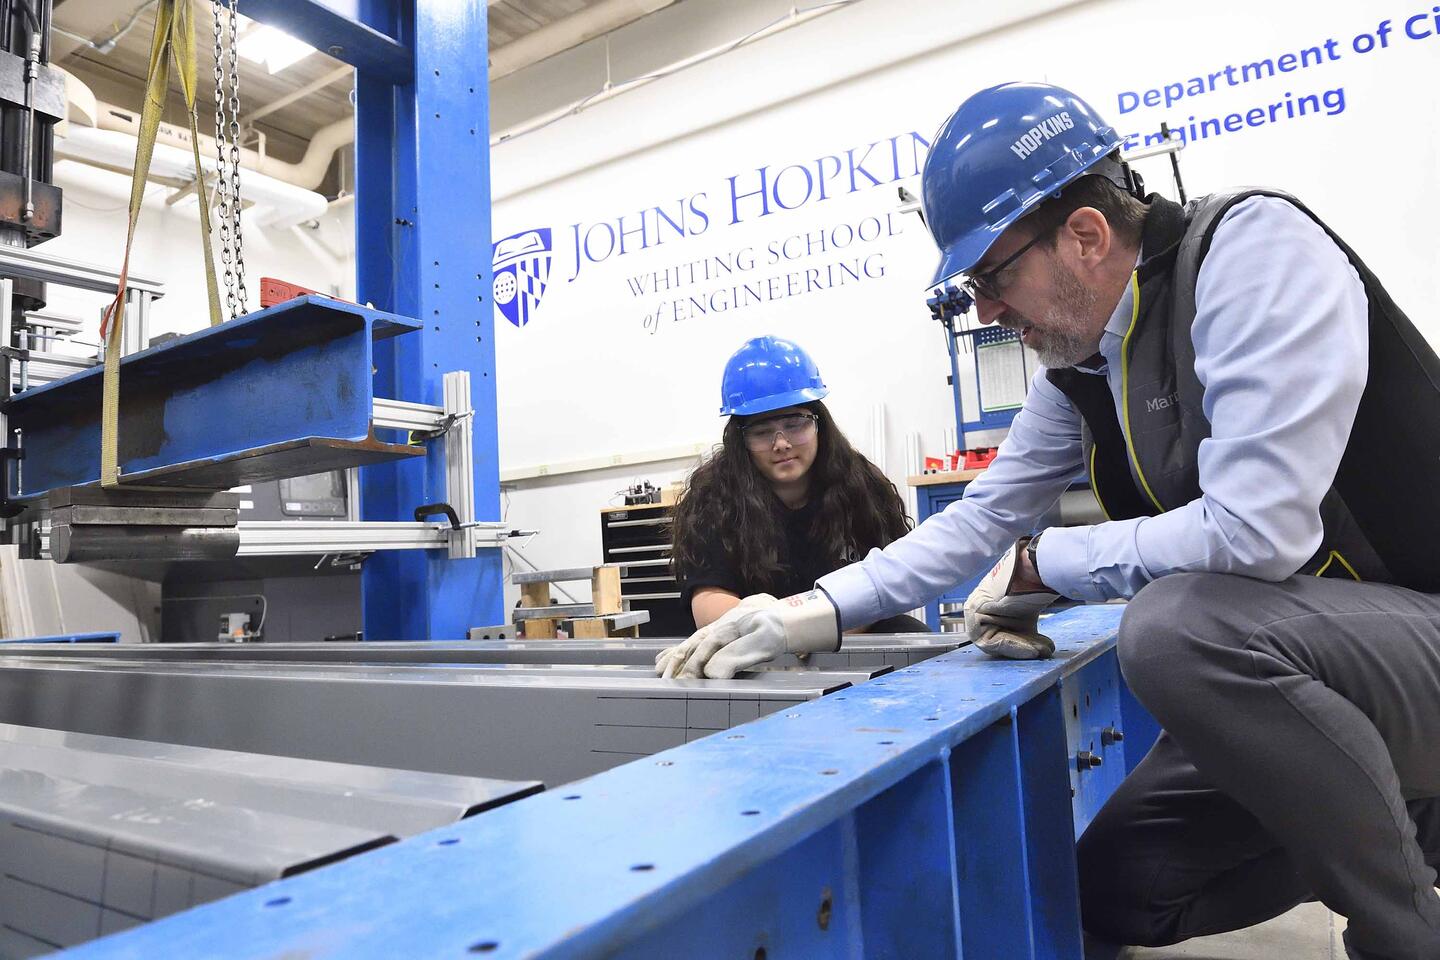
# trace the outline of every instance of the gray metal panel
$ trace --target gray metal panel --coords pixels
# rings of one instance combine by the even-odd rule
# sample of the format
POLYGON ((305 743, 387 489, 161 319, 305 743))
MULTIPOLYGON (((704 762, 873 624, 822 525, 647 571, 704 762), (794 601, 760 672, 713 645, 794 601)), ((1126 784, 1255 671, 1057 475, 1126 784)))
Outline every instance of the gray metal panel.
POLYGON ((777 701, 781 708, 842 688, 865 675, 776 671, 742 681, 661 681, 644 668, 569 668, 421 667, 239 663, 135 663, 81 659, 0 657, 0 721, 85 733, 442 773, 563 783, 604 770, 624 760, 620 753, 651 753, 656 739, 685 738, 689 725, 674 718, 604 734, 605 753, 594 747, 588 731, 600 722, 601 700, 617 698, 730 701, 729 726, 759 717, 762 702, 777 701), (678 734, 653 734, 652 729, 676 730, 678 734))
POLYGON ((5 767, 36 771, 48 776, 82 782, 96 782, 181 801, 198 797, 262 813, 269 812, 315 818, 364 830, 403 837, 449 824, 475 813, 538 791, 539 783, 452 776, 185 746, 0 724, 0 760, 5 767))
POLYGON ((180 911, 416 832, 451 823, 477 809, 532 793, 538 783, 506 783, 202 749, 0 724, 0 957, 32 956, 180 911))
MULTIPOLYGON (((0 644, 0 657, 51 656, 147 660, 192 660, 345 663, 572 663, 651 665, 656 654, 676 641, 651 639, 613 639, 607 640, 487 640, 416 642, 219 643, 113 644, 75 644, 58 653, 36 644, 0 644)), ((812 654, 807 667, 824 670, 845 670, 885 665, 900 667, 954 650, 965 642, 959 635, 902 635, 889 637, 862 635, 847 637, 841 652, 812 654)), ((788 669, 802 666, 794 656, 778 658, 768 669, 788 669)))

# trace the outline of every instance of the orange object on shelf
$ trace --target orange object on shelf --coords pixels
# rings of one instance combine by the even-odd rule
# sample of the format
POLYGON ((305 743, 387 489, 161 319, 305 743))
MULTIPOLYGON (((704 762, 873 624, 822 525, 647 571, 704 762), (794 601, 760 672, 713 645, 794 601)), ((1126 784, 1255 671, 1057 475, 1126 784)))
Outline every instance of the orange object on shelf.
POLYGON ((972 448, 964 451, 964 469, 982 469, 988 467, 995 458, 999 449, 995 447, 972 448))
POLYGON ((260 304, 262 309, 276 305, 301 296, 313 294, 328 297, 332 299, 340 299, 326 293, 272 277, 261 277, 260 304))

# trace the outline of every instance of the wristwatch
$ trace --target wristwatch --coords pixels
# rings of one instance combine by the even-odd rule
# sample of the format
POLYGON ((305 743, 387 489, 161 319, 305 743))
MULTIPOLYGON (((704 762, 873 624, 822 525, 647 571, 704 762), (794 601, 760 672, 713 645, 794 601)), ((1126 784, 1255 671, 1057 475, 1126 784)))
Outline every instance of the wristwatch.
POLYGON ((1039 572, 1037 554, 1037 547, 1043 532, 1043 531, 1032 536, 1025 547, 1029 562, 1037 580, 1041 580, 1039 572))

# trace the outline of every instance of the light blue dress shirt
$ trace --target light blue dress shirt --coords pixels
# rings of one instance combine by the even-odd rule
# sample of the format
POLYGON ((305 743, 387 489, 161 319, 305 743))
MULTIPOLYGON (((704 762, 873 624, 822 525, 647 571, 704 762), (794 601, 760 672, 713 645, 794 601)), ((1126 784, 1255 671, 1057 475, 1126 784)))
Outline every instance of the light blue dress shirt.
MULTIPOLYGON (((1159 516, 1047 529, 1037 548, 1038 573, 1048 586, 1066 597, 1094 601, 1131 597, 1152 580, 1175 572, 1223 572, 1277 581, 1292 575, 1317 549, 1323 532, 1318 508, 1347 444, 1368 370, 1368 304, 1362 283, 1348 259, 1319 226, 1295 206, 1274 197, 1253 197, 1234 206, 1222 220, 1198 275, 1192 340, 1211 436, 1198 447, 1200 498, 1159 516)), ((892 544, 820 579, 847 629, 920 606, 981 571, 980 566, 1027 532, 1082 470, 1081 419, 1069 401, 1040 369, 992 465, 967 487, 965 497, 892 544)), ((1102 334, 1100 352, 1107 363, 1093 374, 1106 376, 1119 411, 1121 343, 1130 321, 1132 288, 1128 287, 1102 334)))

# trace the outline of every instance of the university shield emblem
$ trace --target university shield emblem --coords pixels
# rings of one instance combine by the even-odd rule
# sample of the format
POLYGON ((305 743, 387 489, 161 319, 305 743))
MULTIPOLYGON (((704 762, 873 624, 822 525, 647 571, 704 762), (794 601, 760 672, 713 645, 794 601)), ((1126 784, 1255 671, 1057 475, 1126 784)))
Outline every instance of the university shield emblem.
POLYGON ((493 293, 496 306, 509 322, 518 327, 526 326, 539 305, 546 289, 552 260, 551 229, 545 228, 517 233, 494 244, 493 251, 493 293))

